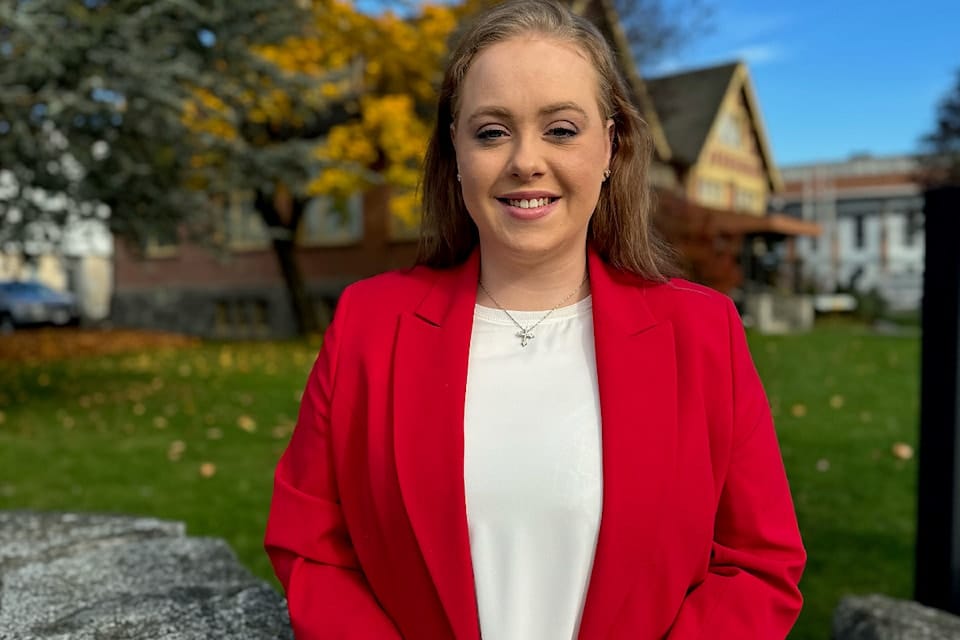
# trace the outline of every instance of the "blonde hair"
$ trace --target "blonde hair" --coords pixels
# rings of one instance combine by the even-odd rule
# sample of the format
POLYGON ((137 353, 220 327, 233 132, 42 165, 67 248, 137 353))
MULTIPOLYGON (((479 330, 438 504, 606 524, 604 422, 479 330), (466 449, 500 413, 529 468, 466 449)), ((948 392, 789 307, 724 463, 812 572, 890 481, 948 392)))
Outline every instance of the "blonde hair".
POLYGON ((457 163, 449 128, 456 118, 460 88, 468 69, 479 52, 493 44, 526 35, 542 35, 551 39, 574 44, 587 55, 597 73, 600 110, 614 121, 613 155, 610 165, 611 176, 604 184, 588 232, 588 240, 602 258, 615 267, 655 281, 662 281, 676 272, 672 250, 657 235, 652 227, 652 193, 647 176, 653 153, 653 141, 646 124, 630 101, 626 87, 618 72, 613 52, 594 25, 553 0, 509 0, 484 12, 464 31, 450 57, 439 93, 436 123, 426 152, 422 184, 423 208, 418 263, 440 268, 453 266, 465 260, 479 242, 477 229, 469 215, 456 181, 457 163))

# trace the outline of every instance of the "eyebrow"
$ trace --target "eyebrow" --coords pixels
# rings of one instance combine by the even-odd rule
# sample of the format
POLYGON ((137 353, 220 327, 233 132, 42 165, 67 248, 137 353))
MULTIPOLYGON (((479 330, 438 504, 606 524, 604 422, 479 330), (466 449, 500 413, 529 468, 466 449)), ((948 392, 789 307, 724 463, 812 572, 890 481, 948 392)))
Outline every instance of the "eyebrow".
MULTIPOLYGON (((506 108, 495 106, 482 107, 470 115, 468 122, 484 117, 493 117, 511 120, 513 115, 506 108)), ((586 111, 574 102, 560 102, 545 106, 539 110, 539 115, 552 115, 559 112, 571 110, 581 114, 584 118, 588 117, 586 111)))

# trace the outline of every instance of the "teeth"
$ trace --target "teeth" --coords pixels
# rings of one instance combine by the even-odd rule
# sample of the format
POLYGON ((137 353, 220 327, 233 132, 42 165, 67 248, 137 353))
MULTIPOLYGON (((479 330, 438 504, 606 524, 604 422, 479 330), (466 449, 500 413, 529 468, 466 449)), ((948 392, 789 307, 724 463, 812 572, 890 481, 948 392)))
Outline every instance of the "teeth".
POLYGON ((509 205, 512 206, 525 209, 534 208, 538 208, 546 206, 551 202, 552 198, 541 198, 537 199, 508 200, 509 205))

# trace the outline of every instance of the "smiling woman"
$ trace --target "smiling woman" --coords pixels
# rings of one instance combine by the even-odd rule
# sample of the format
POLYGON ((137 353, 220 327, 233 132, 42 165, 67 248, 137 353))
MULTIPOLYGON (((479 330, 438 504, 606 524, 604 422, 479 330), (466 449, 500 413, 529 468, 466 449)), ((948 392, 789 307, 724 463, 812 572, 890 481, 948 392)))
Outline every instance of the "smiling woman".
MULTIPOLYGON (((533 35, 495 43, 479 53, 466 73, 451 130, 466 209, 478 230, 481 250, 482 280, 495 289, 505 288, 507 274, 494 271, 518 262, 527 264, 532 261, 552 271, 566 267, 578 282, 584 268, 583 260, 588 228, 611 159, 613 120, 601 112, 596 72, 577 46, 547 37, 533 35)), ((554 303, 517 292, 516 299, 505 293, 504 302, 514 308, 538 309, 554 303)))
POLYGON ((356 283, 344 292, 307 385, 294 435, 278 467, 265 544, 287 596, 297 638, 388 638, 480 640, 785 638, 800 609, 798 584, 805 557, 766 399, 732 302, 717 293, 673 277, 668 252, 651 231, 649 187, 650 138, 617 74, 612 53, 594 27, 553 0, 511 0, 488 11, 465 31, 444 75, 423 177, 424 208, 419 266, 356 283))

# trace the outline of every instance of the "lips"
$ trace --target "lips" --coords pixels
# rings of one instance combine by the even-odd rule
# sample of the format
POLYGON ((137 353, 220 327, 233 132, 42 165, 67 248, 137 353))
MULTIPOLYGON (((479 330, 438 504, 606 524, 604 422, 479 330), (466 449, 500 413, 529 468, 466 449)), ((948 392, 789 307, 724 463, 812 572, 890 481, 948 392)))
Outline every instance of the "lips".
POLYGON ((544 194, 510 194, 506 197, 496 198, 503 206, 507 214, 514 218, 522 220, 531 220, 543 217, 550 213, 561 198, 544 194))

